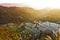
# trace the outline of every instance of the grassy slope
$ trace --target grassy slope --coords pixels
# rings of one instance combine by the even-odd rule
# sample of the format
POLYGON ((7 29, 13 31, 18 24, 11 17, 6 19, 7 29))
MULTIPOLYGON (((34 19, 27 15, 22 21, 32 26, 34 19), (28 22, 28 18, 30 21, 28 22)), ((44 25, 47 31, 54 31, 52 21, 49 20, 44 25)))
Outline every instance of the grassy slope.
MULTIPOLYGON (((53 10, 47 13, 47 15, 43 14, 42 13, 38 14, 39 12, 36 11, 36 10, 29 8, 24 7, 20 8, 12 7, 10 8, 0 7, 0 13, 1 15, 0 16, 3 21, 0 20, 0 24, 5 24, 11 22, 15 22, 16 21, 21 22, 22 19, 22 23, 24 21, 28 22, 27 21, 31 22, 29 21, 34 21, 35 19, 39 19, 45 21, 51 21, 56 22, 60 21, 60 11, 59 13, 60 10, 56 10, 56 11, 53 10), (47 17, 44 17, 45 16, 47 17), (52 19, 53 19, 53 20, 52 21, 52 19)), ((20 40, 20 37, 22 40, 22 38, 18 30, 13 30, 5 28, 2 28, 1 26, 0 31, 0 40, 20 40)), ((45 37, 42 37, 41 40, 45 40, 43 38, 45 37)), ((46 13, 43 11, 42 11, 42 12, 46 13)), ((53 33, 52 33, 53 35, 55 34, 53 33)), ((47 36, 48 38, 49 38, 49 36, 47 36)), ((53 37, 55 37, 54 35, 53 37)), ((47 38, 46 37, 46 39, 47 39, 47 38)), ((49 39, 48 39, 48 40, 49 40, 49 39)))

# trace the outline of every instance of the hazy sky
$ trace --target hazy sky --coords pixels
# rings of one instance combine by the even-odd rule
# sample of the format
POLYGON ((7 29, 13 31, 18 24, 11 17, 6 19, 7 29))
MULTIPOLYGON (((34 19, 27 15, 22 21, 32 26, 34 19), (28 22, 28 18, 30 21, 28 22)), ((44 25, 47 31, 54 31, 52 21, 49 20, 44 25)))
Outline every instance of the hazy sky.
POLYGON ((39 9, 44 8, 60 8, 60 0, 0 0, 0 3, 20 3, 25 4, 31 7, 39 9))

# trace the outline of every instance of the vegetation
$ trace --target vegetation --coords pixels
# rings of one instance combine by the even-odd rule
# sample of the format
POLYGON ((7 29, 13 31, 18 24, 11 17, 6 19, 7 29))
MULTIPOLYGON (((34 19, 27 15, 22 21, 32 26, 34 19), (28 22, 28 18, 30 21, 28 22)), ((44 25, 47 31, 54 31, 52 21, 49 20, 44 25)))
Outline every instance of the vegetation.
POLYGON ((6 7, 0 6, 0 40, 60 40, 60 25, 59 20, 60 22, 60 17, 59 12, 60 14, 59 10, 55 10, 57 11, 54 10, 53 12, 53 10, 49 10, 49 12, 43 11, 44 10, 40 11, 42 10, 38 11, 28 7, 6 7), (42 12, 45 13, 47 14, 42 14, 42 12), (56 14, 57 13, 59 14, 56 14), (52 21, 52 19, 53 19, 53 20, 52 21))

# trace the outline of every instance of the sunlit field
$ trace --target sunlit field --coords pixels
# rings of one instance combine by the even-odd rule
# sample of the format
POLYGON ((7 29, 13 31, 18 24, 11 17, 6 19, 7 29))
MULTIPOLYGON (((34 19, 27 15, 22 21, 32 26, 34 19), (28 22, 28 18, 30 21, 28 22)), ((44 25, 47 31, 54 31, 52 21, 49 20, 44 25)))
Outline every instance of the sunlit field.
POLYGON ((36 10, 30 7, 18 7, 14 6, 10 7, 0 6, 0 40, 60 40, 60 9, 50 9, 48 10, 49 9, 44 9, 36 10))

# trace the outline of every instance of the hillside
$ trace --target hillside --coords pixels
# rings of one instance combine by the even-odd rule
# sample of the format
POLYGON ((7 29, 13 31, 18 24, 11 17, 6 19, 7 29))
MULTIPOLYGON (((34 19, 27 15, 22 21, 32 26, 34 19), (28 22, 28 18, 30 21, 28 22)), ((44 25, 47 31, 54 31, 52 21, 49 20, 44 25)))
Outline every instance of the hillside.
POLYGON ((60 23, 60 9, 46 9, 36 10, 32 8, 28 7, 18 7, 12 6, 14 7, 8 7, 0 6, 0 24, 13 23, 11 22, 15 23, 16 21, 16 23, 27 22, 33 22, 35 20, 48 21, 53 22, 60 23), (52 21, 52 19, 53 19, 53 20, 52 21))
POLYGON ((0 40, 60 40, 60 24, 56 24, 59 23, 60 19, 60 9, 55 9, 49 10, 51 9, 47 10, 49 9, 36 10, 32 8, 28 7, 15 7, 17 6, 10 7, 0 6, 0 40), (16 23, 16 24, 15 25, 15 23, 16 23), (16 25, 17 24, 19 25, 16 25), (6 35, 7 35, 7 36, 6 37, 6 35))
POLYGON ((3 24, 11 22, 27 22, 35 20, 38 16, 40 14, 37 14, 38 12, 32 8, 26 7, 6 7, 0 6, 0 24, 3 24))
POLYGON ((37 11, 42 15, 42 19, 40 20, 46 21, 55 22, 56 23, 60 23, 60 9, 44 9, 37 11))

